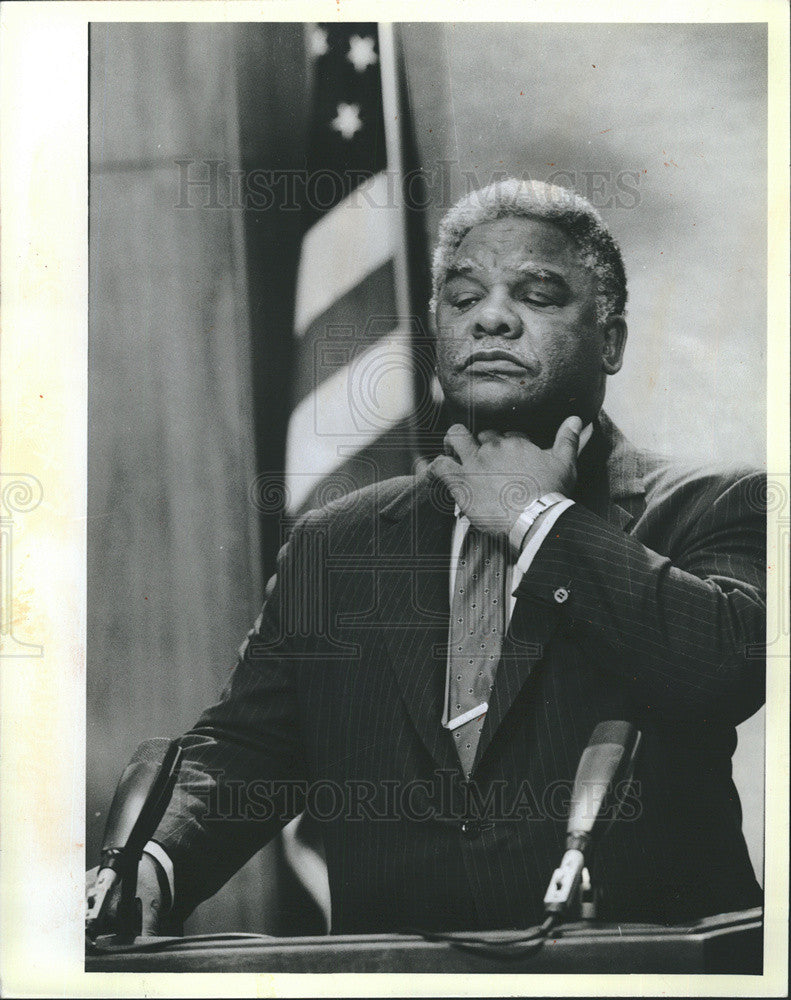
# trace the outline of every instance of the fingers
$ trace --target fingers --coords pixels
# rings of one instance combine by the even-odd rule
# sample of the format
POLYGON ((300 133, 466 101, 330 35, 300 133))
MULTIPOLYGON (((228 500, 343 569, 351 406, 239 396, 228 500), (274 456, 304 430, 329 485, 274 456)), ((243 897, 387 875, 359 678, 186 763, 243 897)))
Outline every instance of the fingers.
POLYGON ((567 464, 576 464, 579 438, 582 428, 582 420, 577 416, 571 416, 564 421, 558 430, 552 450, 553 454, 560 460, 567 464))
POLYGON ((451 453, 457 455, 459 460, 463 462, 471 458, 477 453, 479 446, 471 432, 463 425, 458 423, 451 426, 445 435, 444 442, 446 453, 451 453))
POLYGON ((439 456, 432 461, 428 467, 428 472, 446 485, 458 504, 463 494, 462 485, 463 479, 458 462, 446 456, 439 456))
POLYGON ((481 445, 498 441, 503 436, 496 431, 487 429, 487 430, 478 431, 477 438, 481 445))
POLYGON ((107 868, 101 870, 94 868, 86 872, 86 910, 85 915, 86 931, 92 937, 101 932, 110 925, 117 907, 118 884, 115 874, 107 868))
POLYGON ((142 906, 142 934, 147 935, 153 935, 157 934, 170 907, 170 894, 165 873, 157 861, 147 854, 143 854, 139 867, 136 894, 140 898, 142 906))
POLYGON ((86 896, 90 893, 92 893, 94 889, 98 872, 98 866, 86 871, 85 879, 86 881, 86 896))

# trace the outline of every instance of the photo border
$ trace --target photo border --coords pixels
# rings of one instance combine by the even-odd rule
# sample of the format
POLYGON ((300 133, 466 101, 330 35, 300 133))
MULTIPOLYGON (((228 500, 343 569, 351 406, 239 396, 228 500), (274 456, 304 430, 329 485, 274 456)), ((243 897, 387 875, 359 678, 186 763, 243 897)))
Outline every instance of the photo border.
POLYGON ((3 490, 14 488, 20 511, 12 548, 14 578, 12 631, 18 640, 42 648, 0 660, 0 697, 2 862, 0 866, 0 974, 5 995, 121 996, 466 995, 602 995, 777 996, 787 989, 789 703, 787 562, 780 509, 769 510, 768 634, 782 637, 768 663, 766 720, 765 971, 761 977, 701 975, 492 976, 363 974, 304 975, 204 973, 114 975, 84 972, 84 892, 87 383, 88 277, 87 261, 88 93, 88 25, 90 21, 278 21, 311 20, 646 22, 766 22, 768 26, 768 313, 767 458, 770 487, 788 497, 789 217, 787 154, 789 131, 789 30, 785 2, 708 2, 578 3, 534 0, 525 19, 525 3, 503 2, 496 17, 482 0, 436 2, 427 18, 425 4, 281 0, 117 0, 4 4, 1 14, 2 159, 0 181, 2 212, 2 344, 1 349, 3 490))

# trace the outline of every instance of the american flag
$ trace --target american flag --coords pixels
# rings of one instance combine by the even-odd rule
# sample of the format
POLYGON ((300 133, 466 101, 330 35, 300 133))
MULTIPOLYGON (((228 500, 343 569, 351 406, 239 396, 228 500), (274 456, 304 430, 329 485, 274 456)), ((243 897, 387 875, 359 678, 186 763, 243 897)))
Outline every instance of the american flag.
MULTIPOLYGON (((421 219, 414 207, 416 171, 393 26, 373 23, 306 25, 312 106, 302 209, 304 223, 295 306, 295 375, 286 449, 286 503, 292 516, 375 481, 411 472, 416 458, 416 399, 430 399, 431 365, 422 311, 426 309, 428 256, 421 219), (412 171, 409 187, 403 184, 407 171, 412 171)), ((284 830, 284 933, 307 933, 330 929, 329 890, 317 825, 302 816, 284 830), (301 910, 294 898, 304 891, 301 910)))
POLYGON ((376 480, 411 471, 415 453, 413 418, 417 383, 425 382, 425 366, 415 366, 415 341, 423 328, 410 302, 409 273, 418 258, 426 259, 426 246, 408 247, 409 212, 401 183, 405 172, 403 103, 400 99, 394 27, 370 22, 307 26, 312 80, 312 111, 302 208, 305 221, 295 305, 296 365, 286 451, 286 481, 289 509, 293 514, 376 480))

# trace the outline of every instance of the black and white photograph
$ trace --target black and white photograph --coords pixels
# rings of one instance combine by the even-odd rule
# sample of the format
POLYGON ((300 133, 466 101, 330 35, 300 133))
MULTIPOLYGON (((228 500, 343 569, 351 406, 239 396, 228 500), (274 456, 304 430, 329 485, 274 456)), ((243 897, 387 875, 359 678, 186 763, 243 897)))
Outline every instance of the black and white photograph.
MULTIPOLYGON (((137 4, 80 4, 84 99, 73 199, 85 211, 77 318, 85 338, 70 370, 40 329, 26 397, 12 396, 27 428, 3 473, 3 666, 7 692, 33 682, 24 717, 49 747, 47 669, 56 648, 35 625, 43 616, 73 637, 59 668, 80 714, 55 770, 68 798, 70 969, 88 995, 125 995, 143 973, 162 997, 191 992, 208 972, 255 976, 277 974, 358 974, 317 987, 328 996, 371 982, 369 994, 538 995, 537 974, 568 995, 617 995, 637 973, 644 996, 671 974, 709 995, 749 995, 787 984, 787 786, 789 482, 787 456, 772 440, 788 385, 776 362, 787 354, 787 272, 771 279, 786 258, 788 186, 772 127, 778 104, 777 42, 788 36, 779 3, 667 21, 652 5, 629 21, 599 16, 497 20, 484 6, 422 22, 412 6, 315 4, 269 14, 241 5, 137 4), (45 515, 64 554, 79 523, 80 577, 52 556, 52 575, 29 591, 15 581, 42 557, 32 540, 45 515), (75 429, 62 455, 83 492, 62 506, 44 453, 53 422, 75 429), (45 406, 59 378, 74 377, 73 413, 45 406)), ((29 155, 33 170, 58 157, 56 137, 29 155)))

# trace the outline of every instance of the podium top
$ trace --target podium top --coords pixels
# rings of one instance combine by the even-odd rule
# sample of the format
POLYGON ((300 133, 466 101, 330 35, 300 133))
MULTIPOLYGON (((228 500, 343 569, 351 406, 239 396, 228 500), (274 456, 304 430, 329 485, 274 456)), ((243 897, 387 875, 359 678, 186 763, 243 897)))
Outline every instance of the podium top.
MULTIPOLYGON (((86 972, 166 972, 191 971, 335 973, 340 972, 426 972, 621 973, 666 974, 725 973, 762 974, 763 931, 761 908, 712 916, 687 925, 569 923, 558 927, 532 952, 515 956, 490 957, 461 950, 449 941, 432 942, 415 935, 382 934, 284 938, 242 934, 206 935, 184 938, 140 938, 132 945, 91 951, 86 957, 86 972)), ((524 930, 471 932, 463 938, 485 944, 515 942, 524 936, 524 930)))

